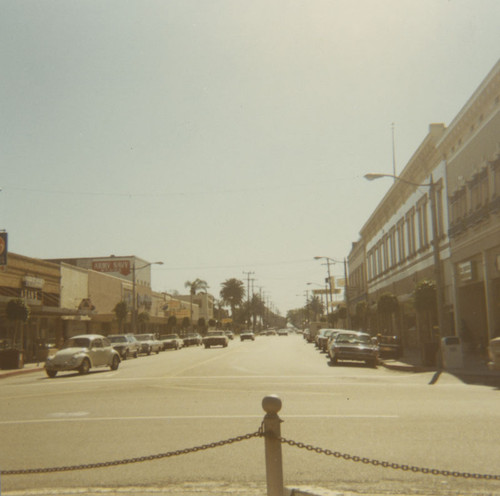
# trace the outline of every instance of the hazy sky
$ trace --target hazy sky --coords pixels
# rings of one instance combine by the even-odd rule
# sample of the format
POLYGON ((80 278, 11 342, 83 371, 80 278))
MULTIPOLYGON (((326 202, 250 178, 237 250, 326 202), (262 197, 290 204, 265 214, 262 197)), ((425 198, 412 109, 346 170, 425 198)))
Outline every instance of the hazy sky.
MULTIPOLYGON (((184 282, 198 277, 207 281, 212 294, 218 296, 221 282, 233 276, 246 281, 244 272, 254 272, 254 289, 261 288, 281 312, 304 305, 307 281, 322 285, 327 269, 312 257, 319 255, 344 260, 365 221, 390 185, 391 181, 366 182, 365 172, 392 172, 391 123, 395 123, 396 164, 400 171, 426 135, 430 122, 450 123, 500 57, 500 0, 245 0, 0 0, 0 227, 9 232, 9 251, 36 258, 135 255, 151 262, 161 260, 165 265, 152 268, 153 290, 184 292, 184 282)), ((331 272, 342 276, 344 266, 337 264, 331 272)))

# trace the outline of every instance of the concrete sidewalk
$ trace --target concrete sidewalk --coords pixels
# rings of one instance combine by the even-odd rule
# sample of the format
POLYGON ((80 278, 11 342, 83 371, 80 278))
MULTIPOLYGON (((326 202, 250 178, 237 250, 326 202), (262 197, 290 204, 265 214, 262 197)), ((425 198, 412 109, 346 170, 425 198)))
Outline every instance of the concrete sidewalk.
POLYGON ((44 370, 44 361, 39 363, 31 363, 25 364, 23 368, 17 369, 0 369, 0 379, 13 376, 22 374, 35 372, 44 370))

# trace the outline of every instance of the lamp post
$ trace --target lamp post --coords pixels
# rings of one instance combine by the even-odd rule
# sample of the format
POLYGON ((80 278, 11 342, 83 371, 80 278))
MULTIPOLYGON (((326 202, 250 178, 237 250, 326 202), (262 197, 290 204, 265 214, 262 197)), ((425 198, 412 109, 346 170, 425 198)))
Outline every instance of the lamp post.
POLYGON ((132 269, 133 287, 132 296, 133 300, 132 305, 132 317, 131 322, 132 328, 132 332, 136 331, 137 304, 136 297, 136 270, 140 270, 153 265, 163 265, 163 261, 151 262, 153 263, 148 263, 140 267, 136 267, 135 257, 134 257, 132 269))
POLYGON ((444 287, 442 275, 441 263, 439 245, 438 220, 437 216, 436 193, 436 185, 431 174, 429 183, 420 184, 409 181, 393 174, 386 174, 370 173, 363 176, 368 180, 372 180, 387 177, 418 187, 429 187, 432 228, 432 237, 434 268, 436 288, 439 337, 446 336, 446 322, 444 308, 444 287))

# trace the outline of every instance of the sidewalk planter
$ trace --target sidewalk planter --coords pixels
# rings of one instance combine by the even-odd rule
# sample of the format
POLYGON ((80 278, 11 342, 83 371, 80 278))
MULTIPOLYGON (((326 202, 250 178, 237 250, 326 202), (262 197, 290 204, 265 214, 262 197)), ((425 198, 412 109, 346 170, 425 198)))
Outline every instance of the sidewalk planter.
POLYGON ((24 354, 22 350, 12 349, 5 349, 0 351, 0 369, 6 370, 15 369, 20 369, 24 367, 24 354))

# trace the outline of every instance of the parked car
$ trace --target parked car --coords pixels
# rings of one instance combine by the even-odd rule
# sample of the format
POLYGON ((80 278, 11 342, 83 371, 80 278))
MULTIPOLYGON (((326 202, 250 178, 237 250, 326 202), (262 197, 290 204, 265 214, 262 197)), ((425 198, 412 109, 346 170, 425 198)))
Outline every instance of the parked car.
POLYGON ((282 329, 278 330, 277 334, 279 335, 277 336, 288 336, 288 330, 286 329, 282 329))
POLYGON ((246 340, 250 340, 254 341, 255 340, 255 336, 253 332, 249 330, 245 330, 240 333, 240 340, 242 341, 246 340))
POLYGON ((320 331, 316 337, 316 346, 322 351, 327 352, 327 348, 328 340, 331 334, 334 333, 335 329, 329 328, 325 328, 320 330, 320 331))
POLYGON ((162 345, 161 341, 157 340, 153 333, 146 333, 144 334, 136 334, 135 337, 141 344, 141 352, 149 355, 154 352, 158 354, 162 350, 162 345))
POLYGON ((377 341, 379 348, 379 356, 382 358, 394 358, 396 359, 402 356, 403 352, 402 344, 400 338, 397 336, 388 336, 379 334, 377 337, 377 341))
POLYGON ((107 337, 110 342, 115 350, 119 353, 122 360, 126 359, 130 356, 137 358, 138 356, 140 345, 135 339, 130 336, 126 335, 108 335, 107 337))
POLYGON ((198 346, 202 344, 202 337, 200 334, 196 333, 189 333, 183 338, 183 342, 184 346, 198 346))
POLYGON ((490 362, 488 362, 488 368, 491 370, 500 370, 500 337, 497 337, 490 340, 489 345, 488 353, 489 353, 490 362))
POLYGON ((217 331, 208 331, 208 333, 203 339, 203 344, 205 348, 209 348, 212 346, 220 346, 227 347, 229 342, 228 338, 224 331, 217 331))
POLYGON ((45 370, 48 376, 52 378, 56 376, 59 371, 70 371, 75 370, 82 374, 87 374, 91 368, 98 367, 110 367, 112 371, 118 369, 120 362, 120 355, 113 347, 108 339, 101 335, 93 334, 87 335, 79 335, 66 340, 62 347, 52 356, 47 358, 45 365, 45 370))
POLYGON ((162 350, 173 349, 177 350, 183 347, 184 345, 184 341, 177 335, 179 334, 170 334, 168 335, 164 335, 160 336, 160 340, 162 344, 162 350))
POLYGON ((341 331, 335 338, 332 343, 330 350, 330 358, 332 365, 337 365, 339 360, 360 361, 364 361, 368 366, 377 367, 379 348, 372 340, 371 336, 366 333, 354 331, 341 331))
POLYGON ((235 339, 234 338, 234 333, 231 331, 225 331, 226 336, 231 340, 235 339))

